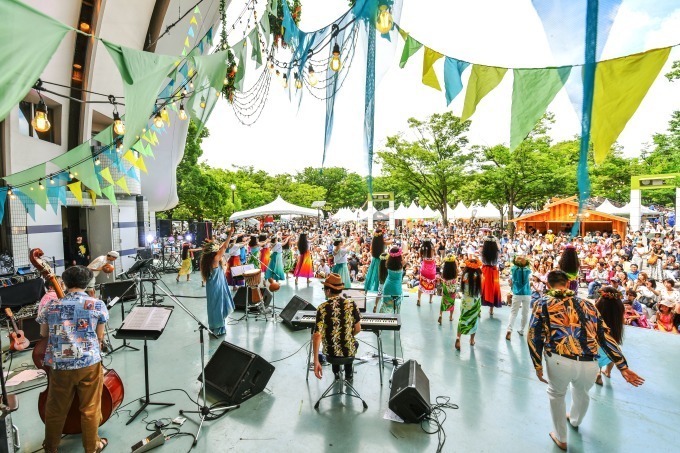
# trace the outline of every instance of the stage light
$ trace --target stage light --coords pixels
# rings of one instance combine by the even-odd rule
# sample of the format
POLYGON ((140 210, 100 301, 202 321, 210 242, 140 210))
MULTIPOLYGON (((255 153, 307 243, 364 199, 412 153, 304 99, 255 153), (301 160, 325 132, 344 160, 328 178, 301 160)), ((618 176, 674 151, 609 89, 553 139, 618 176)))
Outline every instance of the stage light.
POLYGON ((333 71, 337 72, 342 68, 342 64, 340 60, 340 49, 338 44, 336 43, 334 46, 332 54, 333 55, 330 62, 330 67, 333 71))
POLYGON ((189 234, 187 234, 184 238, 186 241, 191 242, 192 238, 193 237, 189 234))
POLYGON ((148 243, 152 243, 154 240, 154 236, 152 234, 148 234, 146 237, 148 243))
POLYGON ((124 135, 125 133, 125 126, 120 117, 117 111, 114 111, 113 116, 113 131, 118 135, 124 135))
POLYGON ((50 129, 51 125, 48 119, 47 112, 47 108, 44 102, 41 97, 38 105, 36 109, 35 115, 31 123, 33 127, 36 131, 41 133, 46 132, 50 129))

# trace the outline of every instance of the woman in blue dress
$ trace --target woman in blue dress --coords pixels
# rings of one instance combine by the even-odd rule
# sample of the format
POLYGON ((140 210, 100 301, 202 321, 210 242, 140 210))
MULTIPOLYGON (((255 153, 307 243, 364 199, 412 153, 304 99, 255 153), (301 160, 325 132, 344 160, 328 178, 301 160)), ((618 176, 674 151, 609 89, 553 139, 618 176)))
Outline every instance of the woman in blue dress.
POLYGON ((382 230, 377 229, 374 234, 371 244, 371 253, 372 257, 370 265, 365 277, 364 288, 365 292, 378 292, 379 288, 379 277, 380 255, 384 252, 385 246, 385 242, 382 230))
POLYGON ((389 252, 389 256, 386 261, 387 275, 383 286, 381 303, 379 310, 380 313, 399 313, 401 304, 403 297, 403 288, 402 284, 403 274, 402 249, 398 247, 392 247, 389 252))
POLYGON ((201 275, 206 284, 208 323, 210 330, 217 335, 222 335, 226 334, 226 327, 225 320, 235 309, 234 303, 226 280, 225 273, 221 265, 221 261, 232 236, 233 230, 230 230, 227 240, 220 245, 212 241, 206 241, 203 245, 203 252, 201 256, 200 267, 201 275))
POLYGON ((272 245, 271 250, 270 260, 265 273, 265 279, 267 280, 272 279, 278 282, 285 279, 285 274, 283 260, 283 243, 288 241, 288 237, 282 241, 280 237, 276 237, 271 240, 272 245))

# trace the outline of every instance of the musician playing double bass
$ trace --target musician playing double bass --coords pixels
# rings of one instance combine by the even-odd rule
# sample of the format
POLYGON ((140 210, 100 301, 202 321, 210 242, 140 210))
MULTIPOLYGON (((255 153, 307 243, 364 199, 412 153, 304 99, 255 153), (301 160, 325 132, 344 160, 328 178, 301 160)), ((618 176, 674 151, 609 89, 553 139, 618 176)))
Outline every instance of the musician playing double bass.
POLYGON ((51 368, 49 387, 46 406, 44 450, 48 453, 57 452, 61 440, 63 427, 75 393, 80 399, 82 443, 86 453, 102 452, 108 443, 107 439, 98 437, 98 429, 101 419, 101 398, 103 379, 100 348, 109 314, 104 302, 87 295, 85 290, 93 275, 91 270, 83 266, 73 266, 64 271, 62 278, 67 290, 64 298, 49 301, 39 312, 36 320, 41 326, 41 335, 48 338, 48 344, 45 356, 45 364, 51 368))

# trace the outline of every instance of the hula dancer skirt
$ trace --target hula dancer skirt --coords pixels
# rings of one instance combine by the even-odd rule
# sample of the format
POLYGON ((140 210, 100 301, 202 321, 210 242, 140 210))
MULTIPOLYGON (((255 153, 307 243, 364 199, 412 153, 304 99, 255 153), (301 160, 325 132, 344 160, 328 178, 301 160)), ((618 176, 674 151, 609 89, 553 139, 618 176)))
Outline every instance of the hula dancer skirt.
POLYGON ((364 284, 364 290, 368 292, 369 291, 377 292, 379 285, 379 271, 380 259, 378 258, 372 257, 370 265, 368 270, 366 276, 364 284))
POLYGON ((260 250, 261 271, 265 274, 270 263, 271 249, 269 248, 264 248, 260 250))
POLYGON ((314 277, 313 263, 312 262, 311 253, 308 251, 298 257, 298 260, 294 270, 294 274, 295 278, 300 277, 309 279, 314 277))
POLYGON ((191 258, 187 258, 187 259, 182 260, 181 267, 179 270, 179 276, 189 275, 192 271, 192 262, 191 258))
POLYGON ((282 258, 284 270, 284 274, 290 273, 294 268, 296 263, 291 249, 283 249, 282 254, 282 258))
POLYGON ((436 290, 436 264, 434 260, 427 259, 422 262, 420 273, 419 287, 419 291, 426 294, 435 294, 436 290))
POLYGON ((440 306, 440 312, 448 311, 453 312, 455 307, 456 286, 455 282, 452 284, 446 281, 444 281, 442 285, 442 298, 440 306))
POLYGON ((244 286, 244 279, 234 279, 231 273, 231 268, 237 266, 241 266, 241 261, 240 256, 231 256, 228 261, 228 268, 226 273, 227 281, 230 286, 244 286))
POLYGON ((500 276, 498 267, 490 265, 482 265, 482 271, 483 279, 481 293, 482 305, 499 308, 502 306, 502 300, 500 286, 500 276))
POLYGON ((270 256, 269 266, 267 268, 265 272, 265 279, 273 278, 276 281, 280 281, 285 279, 284 265, 283 264, 282 254, 278 252, 272 252, 270 256))
POLYGON ((336 273, 340 275, 344 284, 344 288, 351 288, 351 282, 350 275, 348 269, 347 263, 340 263, 334 265, 331 271, 332 273, 336 273))
POLYGON ((481 300, 479 296, 475 297, 464 295, 461 301, 461 312, 458 325, 458 333, 462 335, 467 335, 476 333, 479 321, 479 314, 481 310, 481 300))

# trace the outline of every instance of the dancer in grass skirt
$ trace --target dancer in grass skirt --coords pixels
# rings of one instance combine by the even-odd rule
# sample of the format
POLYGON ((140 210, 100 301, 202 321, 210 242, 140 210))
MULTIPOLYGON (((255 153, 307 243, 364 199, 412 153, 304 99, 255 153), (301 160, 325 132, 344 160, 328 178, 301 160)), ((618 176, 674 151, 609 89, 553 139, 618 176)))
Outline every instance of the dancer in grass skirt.
POLYGON ((483 284, 481 290, 482 305, 490 307, 489 312, 490 316, 493 316, 494 308, 500 308, 502 305, 502 299, 500 287, 500 274, 498 265, 500 254, 498 243, 495 237, 491 236, 487 236, 484 240, 481 253, 482 263, 483 284))
POLYGON ((462 335, 470 335, 470 345, 474 347, 475 341, 475 335, 477 331, 481 309, 481 290, 483 282, 483 278, 481 268, 481 262, 475 258, 471 258, 466 260, 464 269, 461 280, 461 292, 462 296, 460 306, 460 316, 458 326, 457 336, 455 344, 455 349, 460 350, 460 339, 462 335))
POLYGON ((440 325, 442 321, 442 315, 445 311, 449 311, 450 315, 450 321, 453 321, 453 314, 455 306, 455 300, 457 296, 458 288, 457 278, 458 276, 458 272, 456 259, 454 255, 450 255, 445 258, 441 277, 442 285, 442 296, 438 321, 440 325))
POLYGON ((432 298, 436 291, 436 268, 435 253, 433 245, 430 239, 425 239, 420 248, 420 257, 422 261, 420 272, 418 294, 417 305, 420 306, 422 293, 429 294, 429 302, 432 303, 432 298))

